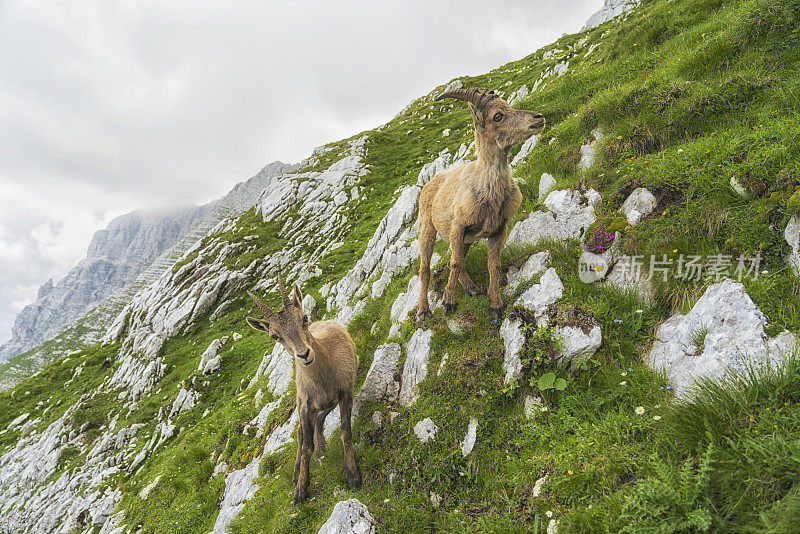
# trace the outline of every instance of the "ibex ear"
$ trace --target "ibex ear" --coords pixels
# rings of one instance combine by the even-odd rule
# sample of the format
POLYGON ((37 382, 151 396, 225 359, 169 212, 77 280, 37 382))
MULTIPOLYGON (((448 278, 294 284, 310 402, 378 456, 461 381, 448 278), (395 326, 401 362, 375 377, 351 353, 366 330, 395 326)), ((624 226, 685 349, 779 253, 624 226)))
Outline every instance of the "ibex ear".
POLYGON ((299 288, 295 282, 292 289, 291 296, 292 300, 295 307, 302 308, 302 297, 299 288))
POLYGON ((269 331, 269 322, 265 320, 258 319, 250 317, 247 317, 246 320, 250 327, 255 330, 267 332, 269 331))
POLYGON ((483 113, 476 108, 471 102, 468 102, 469 109, 472 113, 473 121, 476 129, 481 130, 484 128, 485 124, 483 117, 483 113))

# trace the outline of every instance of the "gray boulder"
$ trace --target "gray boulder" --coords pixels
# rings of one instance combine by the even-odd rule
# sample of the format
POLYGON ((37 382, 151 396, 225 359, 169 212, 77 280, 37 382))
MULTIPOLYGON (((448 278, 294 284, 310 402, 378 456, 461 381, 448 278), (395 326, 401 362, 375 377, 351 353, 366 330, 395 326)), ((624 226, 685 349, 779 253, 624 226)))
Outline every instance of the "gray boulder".
POLYGON ((348 500, 339 502, 335 505, 330 517, 323 525, 318 532, 318 534, 375 534, 376 523, 365 505, 356 499, 350 499, 348 500))
POLYGON ((760 364, 767 362, 774 365, 785 359, 797 345, 797 337, 787 331, 772 339, 763 332, 768 320, 746 292, 743 284, 727 280, 710 286, 687 315, 676 314, 663 323, 657 330, 655 343, 646 360, 651 367, 665 373, 677 396, 683 398, 688 397, 696 380, 703 377, 720 379, 732 371, 741 370, 747 363, 760 364))
POLYGON ((657 202, 656 197, 646 188, 641 187, 634 190, 625 201, 622 206, 622 210, 625 215, 628 222, 631 226, 636 226, 642 218, 650 214, 655 209, 657 202))

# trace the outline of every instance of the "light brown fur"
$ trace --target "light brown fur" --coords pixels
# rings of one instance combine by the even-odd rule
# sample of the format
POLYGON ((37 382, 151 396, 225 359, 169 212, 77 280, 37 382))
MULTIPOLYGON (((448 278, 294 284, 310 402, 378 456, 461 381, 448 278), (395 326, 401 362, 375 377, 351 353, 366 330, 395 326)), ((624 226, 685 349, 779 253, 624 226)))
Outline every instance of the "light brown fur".
POLYGON ((267 321, 248 317, 247 322, 254 329, 267 332, 295 358, 296 403, 299 411, 298 448, 295 465, 296 489, 293 498, 293 504, 301 503, 306 499, 310 479, 309 466, 311 454, 315 449, 320 457, 325 451, 325 441, 322 430, 325 418, 338 404, 340 408, 340 432, 344 447, 344 467, 349 489, 358 489, 361 485, 361 476, 355 461, 352 441, 351 418, 354 385, 358 364, 358 358, 355 345, 344 327, 332 321, 321 321, 310 323, 302 308, 299 288, 294 284, 291 297, 287 296, 279 277, 284 308, 276 313, 251 294, 261 310, 267 315, 267 321))
POLYGON ((429 314, 428 289, 430 278, 430 261, 437 235, 449 240, 451 245, 450 275, 444 294, 445 311, 453 311, 456 306, 456 286, 459 281, 468 294, 475 295, 481 292, 470 278, 465 268, 466 254, 473 243, 482 238, 488 239, 489 297, 490 308, 496 316, 502 309, 503 303, 499 287, 500 271, 500 252, 508 233, 507 223, 520 207, 522 194, 512 177, 508 159, 509 150, 515 145, 542 131, 546 124, 541 114, 513 108, 491 92, 479 89, 455 91, 456 97, 449 93, 441 96, 468 100, 473 116, 478 159, 440 172, 423 187, 419 200, 420 218, 419 240, 421 252, 420 277, 422 285, 417 312, 418 316, 429 314))

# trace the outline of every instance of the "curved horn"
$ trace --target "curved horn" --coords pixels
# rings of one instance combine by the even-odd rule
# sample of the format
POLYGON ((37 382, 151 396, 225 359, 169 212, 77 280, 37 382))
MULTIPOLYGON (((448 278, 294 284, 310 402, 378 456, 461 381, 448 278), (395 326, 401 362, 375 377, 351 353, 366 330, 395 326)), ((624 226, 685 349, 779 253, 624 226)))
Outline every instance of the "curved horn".
POLYGON ((281 272, 278 272, 278 280, 281 297, 284 307, 289 306, 291 303, 288 293, 285 287, 281 272))
POLYGON ((260 310, 265 314, 267 318, 268 318, 276 313, 268 306, 264 303, 254 294, 248 290, 247 292, 249 296, 253 299, 260 310))
POLYGON ((436 102, 445 98, 451 98, 465 101, 473 104, 476 108, 481 109, 486 106, 489 102, 497 97, 494 91, 490 91, 485 88, 471 88, 467 89, 461 88, 445 92, 435 98, 436 102))

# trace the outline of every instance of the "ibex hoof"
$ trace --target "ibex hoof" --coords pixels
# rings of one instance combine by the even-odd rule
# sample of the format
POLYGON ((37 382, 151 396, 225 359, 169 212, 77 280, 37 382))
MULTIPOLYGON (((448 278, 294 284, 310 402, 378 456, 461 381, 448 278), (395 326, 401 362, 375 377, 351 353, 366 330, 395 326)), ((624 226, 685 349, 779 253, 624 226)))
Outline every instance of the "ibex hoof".
POLYGON ((353 490, 359 490, 362 485, 362 479, 360 473, 357 472, 353 475, 347 477, 347 481, 348 489, 353 490))
POLYGON ((306 491, 300 488, 296 488, 296 490, 293 496, 292 503, 292 505, 296 505, 300 504, 306 500, 306 491))
POLYGON ((450 313, 455 312, 457 307, 456 304, 444 304, 444 307, 445 313, 450 313))
POLYGON ((432 314, 430 310, 426 310, 422 311, 418 311, 415 317, 419 320, 423 319, 427 317, 430 317, 432 314))

